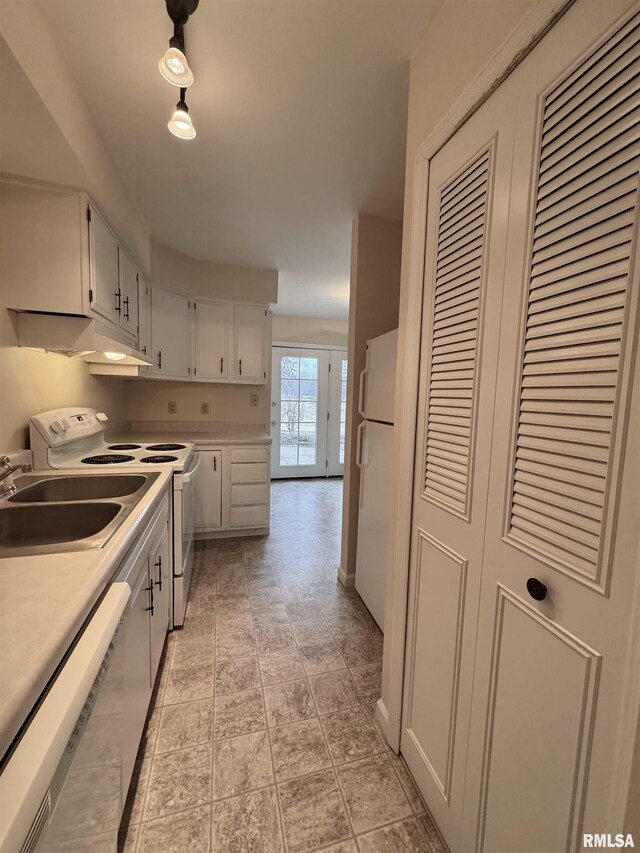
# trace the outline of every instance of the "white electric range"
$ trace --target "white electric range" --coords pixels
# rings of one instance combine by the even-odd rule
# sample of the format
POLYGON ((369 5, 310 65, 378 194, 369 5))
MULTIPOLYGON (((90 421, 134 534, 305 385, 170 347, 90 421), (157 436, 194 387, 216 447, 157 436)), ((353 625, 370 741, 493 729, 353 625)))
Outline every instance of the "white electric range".
POLYGON ((197 483, 200 459, 193 442, 155 443, 140 441, 109 443, 105 440, 105 425, 108 420, 107 415, 87 407, 69 407, 41 413, 30 418, 30 440, 35 470, 47 469, 104 470, 108 468, 144 470, 171 467, 173 471, 173 577, 172 627, 183 625, 194 559, 194 538, 197 483))

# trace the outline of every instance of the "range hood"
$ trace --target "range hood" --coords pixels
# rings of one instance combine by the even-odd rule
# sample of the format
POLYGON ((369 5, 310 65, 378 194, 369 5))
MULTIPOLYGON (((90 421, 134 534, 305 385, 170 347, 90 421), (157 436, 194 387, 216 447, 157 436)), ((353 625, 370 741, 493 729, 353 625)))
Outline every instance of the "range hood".
POLYGON ((62 355, 87 362, 92 373, 96 373, 124 376, 138 376, 138 368, 149 366, 152 362, 146 355, 135 349, 130 338, 109 325, 85 317, 25 312, 17 315, 19 345, 62 355))

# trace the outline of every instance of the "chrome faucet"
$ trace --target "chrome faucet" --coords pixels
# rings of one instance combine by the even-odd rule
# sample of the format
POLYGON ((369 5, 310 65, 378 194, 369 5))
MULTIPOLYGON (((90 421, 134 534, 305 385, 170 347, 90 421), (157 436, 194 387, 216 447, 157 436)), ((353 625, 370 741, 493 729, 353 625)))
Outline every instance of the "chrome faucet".
MULTIPOLYGON (((0 484, 14 473, 19 470, 25 473, 32 471, 32 465, 29 463, 15 465, 11 466, 9 457, 5 455, 0 457, 0 484)), ((18 487, 13 483, 9 485, 0 485, 0 497, 15 493, 18 487)))

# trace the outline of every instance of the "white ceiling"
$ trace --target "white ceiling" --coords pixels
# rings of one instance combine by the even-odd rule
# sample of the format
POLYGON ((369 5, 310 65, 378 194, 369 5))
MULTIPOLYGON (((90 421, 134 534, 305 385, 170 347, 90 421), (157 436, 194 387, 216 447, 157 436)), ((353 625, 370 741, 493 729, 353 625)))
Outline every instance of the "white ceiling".
POLYGON ((156 66, 173 28, 161 0, 44 0, 40 5, 137 206, 155 239, 200 259, 280 270, 279 313, 341 319, 347 317, 351 222, 358 211, 396 218, 402 217, 408 76, 408 61, 441 0, 203 0, 186 27, 186 49, 196 80, 186 96, 198 136, 192 143, 176 140, 165 128, 179 91, 161 79, 156 66))

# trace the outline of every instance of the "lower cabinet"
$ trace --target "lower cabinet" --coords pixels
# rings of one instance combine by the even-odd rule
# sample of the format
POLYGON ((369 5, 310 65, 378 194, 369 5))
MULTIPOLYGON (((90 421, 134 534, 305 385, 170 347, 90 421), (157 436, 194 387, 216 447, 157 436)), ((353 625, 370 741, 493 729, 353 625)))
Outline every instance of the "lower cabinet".
POLYGON ((268 532, 270 513, 270 449, 268 445, 244 446, 225 446, 218 449, 198 447, 202 460, 203 472, 200 480, 197 500, 196 531, 200 534, 220 534, 237 529, 252 531, 268 532))

